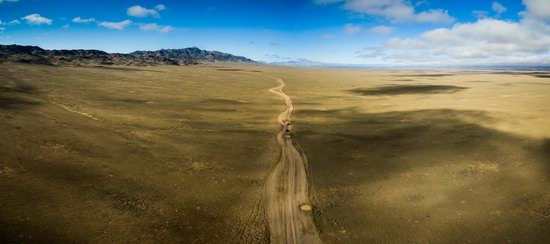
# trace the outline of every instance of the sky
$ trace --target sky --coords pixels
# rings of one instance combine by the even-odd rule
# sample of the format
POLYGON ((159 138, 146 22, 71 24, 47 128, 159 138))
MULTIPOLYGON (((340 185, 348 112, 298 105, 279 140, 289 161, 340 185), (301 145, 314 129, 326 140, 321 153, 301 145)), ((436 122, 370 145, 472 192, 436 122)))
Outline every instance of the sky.
POLYGON ((295 61, 307 63, 351 64, 381 66, 418 65, 498 65, 505 64, 550 65, 550 0, 473 0, 469 1, 427 0, 263 0, 238 1, 216 0, 186 1, 164 0, 81 0, 0 0, 0 44, 36 45, 46 49, 96 49, 112 52, 128 53, 137 50, 153 50, 196 46, 202 49, 222 51, 266 62, 282 62, 295 61))

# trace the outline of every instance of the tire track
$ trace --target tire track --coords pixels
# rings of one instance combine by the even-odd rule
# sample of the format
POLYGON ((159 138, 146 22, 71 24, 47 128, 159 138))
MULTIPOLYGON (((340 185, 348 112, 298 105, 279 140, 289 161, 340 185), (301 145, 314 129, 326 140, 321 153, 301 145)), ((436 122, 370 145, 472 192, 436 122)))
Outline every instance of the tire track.
POLYGON ((281 150, 280 158, 277 163, 272 169, 266 181, 264 192, 264 200, 266 213, 270 232, 270 237, 271 243, 321 243, 312 215, 312 207, 309 198, 309 186, 305 163, 305 158, 300 151, 297 150, 292 141, 290 134, 292 128, 290 118, 294 110, 294 106, 290 97, 283 92, 286 83, 282 79, 276 78, 280 85, 269 90, 285 99, 286 109, 278 115, 277 119, 282 128, 277 135, 277 140, 281 150))

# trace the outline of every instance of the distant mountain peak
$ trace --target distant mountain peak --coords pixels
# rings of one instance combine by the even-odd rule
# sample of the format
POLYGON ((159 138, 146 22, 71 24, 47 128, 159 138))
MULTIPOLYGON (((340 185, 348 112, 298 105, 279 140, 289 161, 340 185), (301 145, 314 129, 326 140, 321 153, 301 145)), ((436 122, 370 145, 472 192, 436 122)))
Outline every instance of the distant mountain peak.
POLYGON ((83 49, 67 50, 46 50, 36 46, 8 45, 0 45, 0 62, 12 61, 11 62, 42 64, 56 65, 63 64, 69 64, 80 65, 84 64, 101 65, 136 65, 140 66, 153 65, 191 65, 208 62, 231 62, 254 63, 256 62, 244 57, 216 51, 208 51, 193 47, 177 49, 163 49, 155 51, 136 51, 128 54, 110 53, 98 50, 87 50, 83 49))

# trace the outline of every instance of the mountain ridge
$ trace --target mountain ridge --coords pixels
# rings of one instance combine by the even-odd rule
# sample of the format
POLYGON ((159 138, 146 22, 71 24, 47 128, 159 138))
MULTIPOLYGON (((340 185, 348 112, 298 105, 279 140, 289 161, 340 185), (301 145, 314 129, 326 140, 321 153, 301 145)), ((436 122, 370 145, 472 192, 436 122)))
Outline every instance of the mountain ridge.
POLYGON ((91 49, 53 50, 43 49, 37 46, 29 46, 13 44, 11 45, 0 45, 0 63, 5 62, 11 62, 37 64, 52 65, 131 65, 141 66, 162 65, 194 65, 209 62, 228 62, 255 63, 255 61, 247 58, 217 51, 208 51, 193 47, 177 49, 162 49, 154 51, 136 51, 127 54, 119 53, 109 53, 104 51, 91 49))

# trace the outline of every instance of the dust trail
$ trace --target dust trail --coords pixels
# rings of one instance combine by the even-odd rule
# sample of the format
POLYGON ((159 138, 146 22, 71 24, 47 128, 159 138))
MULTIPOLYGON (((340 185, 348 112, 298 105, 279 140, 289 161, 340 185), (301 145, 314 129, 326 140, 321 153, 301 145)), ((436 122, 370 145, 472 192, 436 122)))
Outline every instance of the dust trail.
POLYGON ((267 179, 264 191, 266 213, 267 215, 270 232, 271 243, 322 243, 313 220, 311 203, 309 201, 309 194, 308 179, 306 171, 307 166, 303 156, 295 147, 290 136, 291 127, 290 118, 294 110, 291 98, 282 91, 286 84, 281 78, 276 80, 281 84, 274 88, 270 89, 270 91, 284 98, 286 105, 286 109, 278 115, 277 119, 281 126, 281 129, 276 137, 281 148, 281 152, 279 160, 270 173, 267 179))

